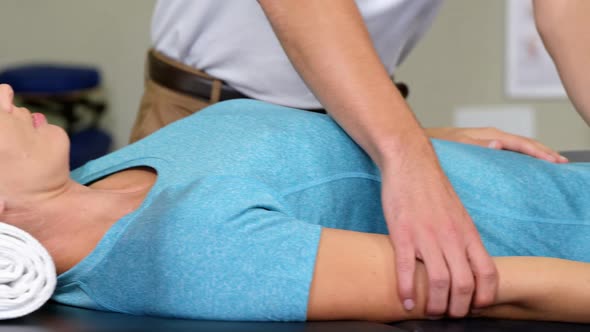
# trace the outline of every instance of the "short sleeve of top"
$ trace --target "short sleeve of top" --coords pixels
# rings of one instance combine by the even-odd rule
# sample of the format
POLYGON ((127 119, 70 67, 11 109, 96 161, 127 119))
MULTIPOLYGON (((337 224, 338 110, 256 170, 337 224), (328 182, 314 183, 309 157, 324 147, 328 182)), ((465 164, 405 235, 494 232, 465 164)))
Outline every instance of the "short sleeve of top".
POLYGON ((112 227, 93 252, 74 268, 59 276, 59 284, 54 299, 63 303, 91 308, 136 314, 201 319, 240 320, 305 320, 308 294, 311 282, 321 227, 300 221, 292 217, 268 187, 256 182, 239 178, 218 176, 198 180, 188 184, 166 189, 149 198, 149 208, 141 208, 112 227))

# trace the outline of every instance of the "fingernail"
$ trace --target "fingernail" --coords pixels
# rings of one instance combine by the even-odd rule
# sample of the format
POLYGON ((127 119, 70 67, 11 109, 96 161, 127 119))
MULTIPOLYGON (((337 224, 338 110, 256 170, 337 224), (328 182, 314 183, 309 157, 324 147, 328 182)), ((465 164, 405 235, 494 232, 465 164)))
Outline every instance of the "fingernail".
POLYGON ((488 147, 493 149, 497 149, 498 145, 498 142, 497 141, 493 141, 489 143, 488 147))
POLYGON ((552 162, 557 162, 557 160, 554 156, 550 155, 547 155, 548 160, 552 162))
POLYGON ((415 306, 415 304, 413 300, 411 299, 407 299, 403 301, 403 305, 406 310, 409 311, 413 310, 415 306))
POLYGON ((559 157, 560 161, 565 162, 569 162, 568 158, 564 157, 565 156, 561 156, 559 157))

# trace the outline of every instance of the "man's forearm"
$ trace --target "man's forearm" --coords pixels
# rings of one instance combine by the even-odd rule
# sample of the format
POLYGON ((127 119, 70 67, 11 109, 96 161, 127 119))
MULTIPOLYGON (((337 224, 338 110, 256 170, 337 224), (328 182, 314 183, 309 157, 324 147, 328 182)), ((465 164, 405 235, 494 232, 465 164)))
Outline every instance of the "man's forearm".
POLYGON ((588 91, 590 84, 590 1, 586 0, 534 0, 535 18, 538 29, 546 47, 557 67, 562 81, 569 97, 577 110, 589 126, 590 124, 590 95, 588 91))
POLYGON ((400 146, 404 137, 418 145, 427 146, 428 142, 421 128, 388 75, 373 46, 370 37, 354 1, 348 0, 304 1, 298 0, 259 0, 292 63, 316 96, 331 115, 371 156, 381 166, 384 162, 385 156, 400 146))
POLYGON ((471 220, 442 170, 429 140, 390 78, 375 49, 363 20, 354 0, 259 0, 280 41, 294 66, 326 109, 345 130, 370 156, 380 169, 382 181, 381 197, 384 215, 396 250, 399 302, 408 311, 416 307, 414 280, 416 254, 423 256, 434 286, 429 289, 427 312, 433 316, 447 311, 456 316, 464 315, 468 311, 471 297, 466 291, 477 288, 475 303, 479 306, 488 304, 495 288, 496 272, 492 261, 485 251, 471 220), (468 261, 467 255, 477 258, 472 263, 468 261), (458 239, 451 242, 448 238, 458 239))

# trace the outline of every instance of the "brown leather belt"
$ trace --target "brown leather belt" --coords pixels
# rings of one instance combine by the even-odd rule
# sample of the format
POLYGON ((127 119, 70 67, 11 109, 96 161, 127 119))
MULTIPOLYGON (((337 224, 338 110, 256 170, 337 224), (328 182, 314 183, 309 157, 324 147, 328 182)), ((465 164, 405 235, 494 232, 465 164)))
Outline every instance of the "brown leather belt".
POLYGON ((219 80, 209 77, 204 74, 201 76, 184 70, 168 63, 159 58, 162 55, 158 55, 152 50, 148 52, 148 68, 149 78, 161 85, 177 92, 201 99, 210 100, 213 92, 215 81, 220 82, 220 92, 217 101, 242 98, 250 98, 219 80))
MULTIPOLYGON (((201 99, 209 100, 213 102, 241 98, 250 98, 221 81, 214 78, 210 77, 204 73, 202 75, 196 74, 175 66, 159 58, 160 54, 156 55, 154 50, 148 51, 148 68, 149 78, 155 82, 165 87, 180 93, 201 99), (214 89, 216 83, 219 87, 219 96, 214 96, 214 89)), ((405 99, 408 95, 408 87, 402 83, 395 83, 398 89, 405 99)), ((309 111, 325 113, 324 109, 314 109, 309 111)))

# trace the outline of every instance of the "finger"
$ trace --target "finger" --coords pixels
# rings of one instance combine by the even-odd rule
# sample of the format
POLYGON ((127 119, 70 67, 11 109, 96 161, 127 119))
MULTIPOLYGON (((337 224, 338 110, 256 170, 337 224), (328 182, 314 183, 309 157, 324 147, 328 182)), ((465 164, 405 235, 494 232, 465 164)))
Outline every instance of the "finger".
POLYGON ((470 136, 465 135, 459 139, 456 139, 455 141, 466 144, 476 145, 478 146, 496 149, 499 149, 500 144, 497 140, 487 139, 479 139, 470 137, 470 136))
POLYGON ((419 250, 424 258, 424 263, 428 277, 428 299, 426 309, 426 314, 430 316, 437 316, 442 315, 447 311, 450 281, 448 268, 443 256, 442 252, 438 246, 434 237, 431 239, 425 239, 428 241, 420 241, 420 248, 419 250))
POLYGON ((554 158, 556 163, 560 163, 567 162, 567 158, 563 157, 556 151, 535 140, 530 140, 537 148, 541 150, 548 155, 554 158))
POLYGON ((475 293, 473 303, 474 308, 482 308, 493 304, 495 299, 498 285, 498 276, 496 267, 492 259, 487 252, 479 239, 476 239, 472 245, 467 245, 467 254, 475 279, 475 293))
POLYGON ((447 244, 443 249, 446 261, 450 271, 451 281, 451 289, 448 313, 451 317, 464 317, 469 311, 475 286, 474 276, 466 253, 466 249, 463 241, 459 239, 456 235, 451 235, 447 237, 447 244))
POLYGON ((12 108, 13 102, 13 98, 14 94, 12 89, 10 85, 4 84, 0 84, 0 109, 4 111, 10 111, 12 108))
POLYGON ((396 268, 398 283, 398 290, 400 298, 405 309, 409 311, 413 310, 415 306, 414 286, 415 264, 415 253, 414 246, 409 235, 404 232, 395 237, 393 244, 394 244, 396 268))
POLYGON ((479 145, 494 149, 503 149, 526 154, 539 159, 557 163, 565 163, 569 162, 567 158, 563 157, 559 153, 535 140, 493 129, 492 133, 496 139, 471 139, 467 143, 479 145))
POLYGON ((485 131, 487 137, 490 141, 490 145, 488 147, 492 148, 508 150, 525 154, 530 155, 537 158, 549 160, 553 160, 550 152, 552 150, 544 146, 535 140, 502 131, 495 128, 487 128, 485 131))
POLYGON ((503 149, 514 151, 530 155, 536 158, 558 163, 567 163, 569 160, 554 150, 535 140, 520 136, 505 133, 504 137, 499 142, 503 149))
POLYGON ((545 150, 545 152, 551 155, 556 159, 556 163, 566 163, 570 161, 565 157, 560 154, 556 151, 538 142, 535 142, 540 145, 541 148, 545 150))
POLYGON ((501 139, 502 148, 506 150, 523 153, 536 158, 552 162, 557 162, 558 158, 549 153, 549 149, 544 147, 540 144, 532 140, 523 137, 515 136, 508 136, 501 139))
POLYGON ((500 141, 496 140, 490 140, 487 146, 488 148, 500 150, 502 149, 502 145, 500 141))
POLYGON ((501 144, 498 140, 482 139, 473 139, 469 138, 471 139, 465 141, 465 143, 476 145, 483 147, 495 149, 501 149, 501 144))

